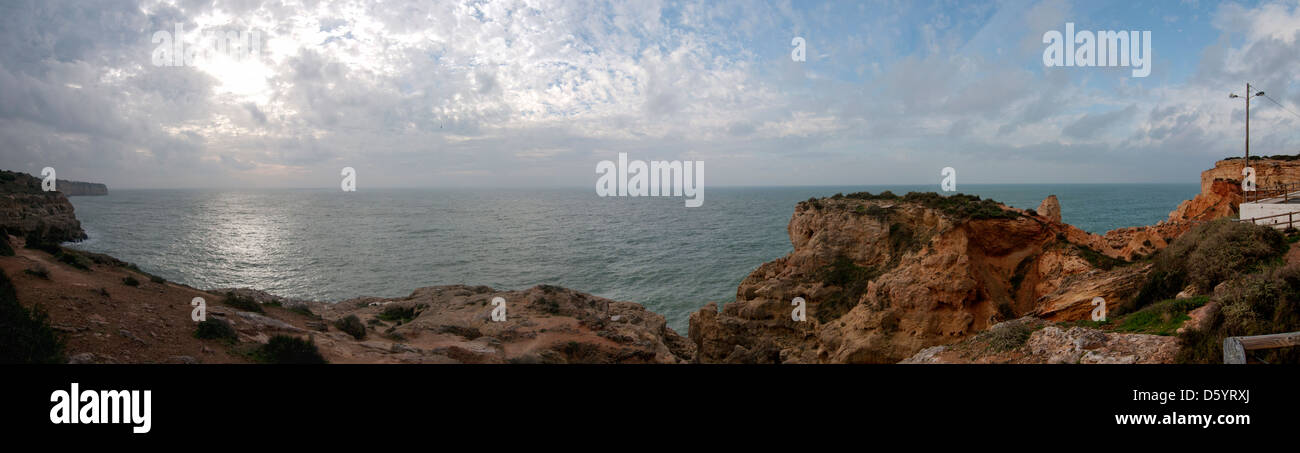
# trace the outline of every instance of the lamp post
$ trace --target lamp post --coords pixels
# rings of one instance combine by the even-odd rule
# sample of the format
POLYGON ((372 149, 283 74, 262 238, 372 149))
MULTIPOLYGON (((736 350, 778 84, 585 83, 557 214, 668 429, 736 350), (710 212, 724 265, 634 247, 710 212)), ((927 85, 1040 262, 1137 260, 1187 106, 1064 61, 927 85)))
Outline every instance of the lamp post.
POLYGON ((1246 85, 1246 96, 1240 96, 1234 93, 1230 93, 1229 98, 1231 99, 1240 98, 1244 98, 1246 102, 1246 127, 1245 152, 1246 166, 1249 166, 1249 121, 1250 99, 1257 96, 1262 96, 1266 93, 1262 91, 1252 94, 1252 87, 1248 82, 1246 85))

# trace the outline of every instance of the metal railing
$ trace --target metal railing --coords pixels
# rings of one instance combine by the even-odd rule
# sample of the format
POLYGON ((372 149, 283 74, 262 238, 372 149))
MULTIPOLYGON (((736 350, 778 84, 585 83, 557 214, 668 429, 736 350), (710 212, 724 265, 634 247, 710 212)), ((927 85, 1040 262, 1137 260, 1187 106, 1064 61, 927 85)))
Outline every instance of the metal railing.
POLYGON ((1246 202, 1252 202, 1275 198, 1283 198, 1283 202, 1289 202, 1291 193, 1300 192, 1300 183, 1280 183, 1266 188, 1258 186, 1256 191, 1243 191, 1243 195, 1246 202))
POLYGON ((1291 212, 1261 217, 1235 219, 1236 222, 1250 222, 1259 226, 1258 220, 1264 220, 1285 217, 1287 219, 1285 223, 1278 221, 1264 223, 1265 226, 1271 226, 1275 228, 1279 228, 1286 229, 1293 228, 1296 223, 1300 223, 1300 212, 1291 212))

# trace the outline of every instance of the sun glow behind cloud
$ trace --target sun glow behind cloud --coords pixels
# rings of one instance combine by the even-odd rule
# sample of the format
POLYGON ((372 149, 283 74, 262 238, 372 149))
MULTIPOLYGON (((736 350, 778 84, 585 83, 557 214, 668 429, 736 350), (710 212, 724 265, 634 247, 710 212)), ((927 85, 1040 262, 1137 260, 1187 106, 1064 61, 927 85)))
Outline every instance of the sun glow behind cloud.
MULTIPOLYGON (((106 182, 160 186, 224 180, 272 186, 334 186, 339 167, 350 166, 394 185, 472 185, 491 179, 534 185, 588 185, 593 163, 625 151, 643 158, 712 160, 710 178, 716 184, 912 183, 933 180, 934 168, 961 167, 968 181, 1060 180, 1077 182, 1175 180, 1235 151, 1241 142, 1240 106, 1224 100, 1248 78, 1294 110, 1300 99, 1299 43, 1300 9, 1296 3, 1165 5, 1152 12, 1122 3, 1019 2, 785 3, 754 1, 415 1, 223 2, 215 4, 146 1, 134 12, 83 2, 18 0, 17 14, 0 18, 0 37, 12 44, 0 50, 0 142, 5 145, 2 163, 18 169, 52 164, 108 173, 106 182), (1151 78, 1136 81, 1116 71, 1041 67, 1041 35, 1068 20, 1095 27, 1154 28, 1156 64, 1151 78), (148 36, 181 23, 187 32, 254 31, 261 33, 261 53, 249 61, 218 54, 187 67, 142 66, 153 47, 148 36), (807 38, 809 59, 801 64, 790 60, 791 36, 807 38)), ((1264 102, 1252 114, 1252 148, 1293 153, 1300 144, 1295 117, 1264 102)))

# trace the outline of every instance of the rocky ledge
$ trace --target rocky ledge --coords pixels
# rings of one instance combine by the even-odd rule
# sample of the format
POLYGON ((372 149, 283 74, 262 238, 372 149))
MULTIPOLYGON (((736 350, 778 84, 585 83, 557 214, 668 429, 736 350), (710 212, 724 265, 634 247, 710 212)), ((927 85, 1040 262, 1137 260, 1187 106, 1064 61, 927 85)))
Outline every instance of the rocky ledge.
POLYGON ((23 236, 31 234, 39 235, 47 240, 59 242, 85 240, 86 235, 75 215, 74 208, 63 193, 41 191, 41 180, 29 174, 0 170, 0 228, 12 234, 23 236))

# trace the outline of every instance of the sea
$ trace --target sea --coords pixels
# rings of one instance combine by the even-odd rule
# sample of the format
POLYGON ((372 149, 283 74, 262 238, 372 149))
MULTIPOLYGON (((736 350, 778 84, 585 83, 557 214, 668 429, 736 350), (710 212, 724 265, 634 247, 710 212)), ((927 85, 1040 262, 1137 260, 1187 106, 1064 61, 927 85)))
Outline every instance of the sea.
MULTIPOLYGON (((892 186, 744 187, 706 187, 703 207, 688 208, 681 197, 598 197, 591 188, 516 189, 363 189, 353 192, 319 189, 233 190, 111 190, 108 196, 70 197, 89 239, 69 246, 112 255, 172 281, 202 288, 249 287, 292 298, 337 301, 363 296, 401 297, 420 287, 452 284, 485 285, 499 289, 523 289, 540 284, 558 285, 616 300, 635 301, 666 317, 671 327, 685 335, 689 314, 709 302, 733 302, 738 284, 758 266, 793 251, 786 229, 797 201, 839 193, 937 191, 936 185, 892 186)), ((1164 219, 1181 202, 1200 192, 1198 184, 1054 184, 980 185, 960 185, 959 192, 990 198, 1018 208, 1034 208, 1048 195, 1058 195, 1064 221, 1096 234, 1120 227, 1150 225, 1164 219)))

